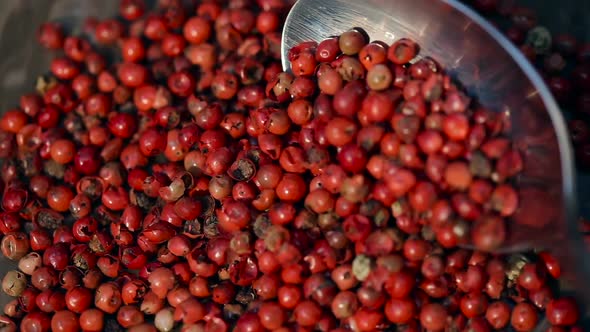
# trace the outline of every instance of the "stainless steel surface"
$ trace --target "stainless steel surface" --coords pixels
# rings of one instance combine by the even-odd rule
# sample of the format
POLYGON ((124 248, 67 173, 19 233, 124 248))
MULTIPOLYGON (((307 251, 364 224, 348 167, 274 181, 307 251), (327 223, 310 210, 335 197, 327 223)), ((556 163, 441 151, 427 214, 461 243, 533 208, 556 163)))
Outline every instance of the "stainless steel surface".
POLYGON ((437 60, 455 77, 484 105, 509 117, 512 124, 512 135, 524 157, 525 169, 517 181, 520 191, 521 208, 510 224, 512 234, 508 245, 503 251, 516 251, 528 248, 550 247, 556 251, 565 262, 569 271, 573 271, 568 276, 584 298, 590 299, 590 287, 585 287, 584 281, 590 278, 590 261, 583 256, 585 252, 576 222, 577 211, 575 189, 575 175, 572 151, 563 116, 550 92, 539 75, 516 47, 489 23, 463 4, 453 0, 299 0, 292 9, 287 19, 283 32, 282 59, 284 68, 288 69, 287 51, 299 42, 312 40, 320 41, 330 36, 335 36, 353 27, 362 27, 373 40, 381 40, 390 43, 399 38, 408 37, 418 42, 421 47, 421 56, 428 55, 437 60))

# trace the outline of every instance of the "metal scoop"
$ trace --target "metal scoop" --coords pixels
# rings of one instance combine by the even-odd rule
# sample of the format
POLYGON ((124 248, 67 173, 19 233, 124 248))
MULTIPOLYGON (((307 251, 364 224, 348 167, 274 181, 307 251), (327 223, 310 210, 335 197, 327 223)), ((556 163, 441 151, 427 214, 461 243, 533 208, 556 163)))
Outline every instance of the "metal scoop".
MULTIPOLYGON (((548 247, 554 249, 575 271, 576 279, 581 281, 590 279, 590 262, 582 255, 585 251, 576 221, 575 176, 572 151, 563 117, 554 99, 540 76, 517 48, 489 23, 469 8, 454 0, 298 0, 288 15, 283 31, 282 58, 283 68, 289 69, 287 53, 290 48, 304 41, 320 41, 355 27, 364 29, 372 39, 390 43, 400 38, 411 38, 421 46, 420 54, 433 57, 474 96, 486 107, 502 113, 512 125, 511 135, 524 159, 524 170, 516 183, 520 192, 520 209, 509 225, 510 238, 503 252, 515 252, 531 248, 548 247)), ((590 288, 581 283, 577 290, 587 290, 586 298, 590 298, 590 288)))

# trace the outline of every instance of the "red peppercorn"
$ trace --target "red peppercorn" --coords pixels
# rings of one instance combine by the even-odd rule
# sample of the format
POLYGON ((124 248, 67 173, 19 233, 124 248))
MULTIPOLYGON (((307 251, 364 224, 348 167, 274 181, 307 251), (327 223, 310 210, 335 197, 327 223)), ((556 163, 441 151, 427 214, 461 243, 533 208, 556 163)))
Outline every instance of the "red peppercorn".
POLYGON ((409 62, 418 54, 419 48, 417 44, 410 39, 402 38, 391 45, 388 50, 387 56, 389 60, 396 64, 405 64, 409 62))
POLYGON ((46 313, 38 312, 31 312, 26 315, 22 318, 20 326, 21 330, 32 331, 51 331, 51 318, 46 313))
POLYGON ((434 303, 430 303, 423 306, 420 311, 420 322, 423 327, 430 330, 442 330, 444 327, 446 322, 447 314, 446 308, 439 304, 434 303))
POLYGON ((272 302, 264 302, 260 307, 258 311, 258 316, 260 320, 261 325, 265 328, 273 330, 281 327, 286 319, 286 315, 284 311, 278 303, 272 302))
POLYGON ((100 167, 100 158, 98 158, 98 152, 96 148, 90 147, 81 147, 77 152, 74 158, 74 167, 76 171, 82 174, 89 175, 96 173, 100 167))
POLYGON ((67 58, 55 58, 51 63, 50 67, 53 74, 58 78, 64 80, 71 80, 79 74, 79 70, 76 64, 71 60, 67 58))
POLYGON ((17 134, 29 121, 27 115, 23 112, 19 110, 10 110, 5 112, 0 119, 0 129, 9 132, 17 134))
POLYGON ((83 311, 79 318, 79 322, 80 326, 83 330, 92 331, 102 331, 104 323, 104 313, 97 309, 94 308, 83 311))
POLYGON ((65 299, 67 308, 71 311, 79 314, 89 308, 92 302, 92 293, 89 289, 79 286, 81 287, 76 287, 71 289, 66 292, 65 299))
POLYGON ((306 192, 306 186, 304 181, 302 177, 296 174, 285 174, 282 178, 277 184, 276 189, 277 195, 281 200, 290 201, 297 201, 301 200, 304 196, 306 192))
POLYGON ((95 293, 95 297, 94 302, 95 306, 106 313, 113 314, 118 310, 122 303, 120 291, 115 283, 106 283, 99 286, 95 293))
POLYGON ((136 37, 129 37, 131 38, 124 39, 121 46, 121 53, 124 61, 131 62, 139 62, 144 58, 145 54, 145 48, 140 38, 136 37))
POLYGON ((354 321, 360 331, 373 331, 376 327, 380 325, 383 319, 383 314, 379 311, 364 309, 365 308, 358 310, 352 318, 352 321, 354 321))
POLYGON ((195 80, 191 74, 187 72, 181 71, 182 72, 177 72, 168 77, 168 86, 171 92, 176 95, 182 97, 187 97, 193 93, 196 84, 195 80))
POLYGON ((391 299, 386 303, 385 310, 385 314, 388 320, 396 324, 405 324, 409 322, 414 316, 416 312, 416 306, 414 301, 408 298, 404 299, 391 299))
POLYGON ((113 19, 107 19, 97 24, 94 31, 95 37, 98 42, 105 45, 112 44, 120 38, 123 33, 123 27, 121 23, 113 19))
POLYGON ((210 38, 211 32, 211 26, 209 22, 205 18, 199 17, 192 17, 185 22, 183 29, 184 38, 191 44, 200 44, 204 42, 210 38))
POLYGON ((533 329, 536 325, 538 321, 538 315, 536 310, 531 304, 524 302, 519 303, 513 308, 510 321, 513 328, 517 331, 529 331, 533 329))
POLYGON ((143 0, 122 0, 119 5, 119 12, 121 16, 127 20, 132 21, 137 19, 141 17, 145 10, 145 5, 143 0))
POLYGON ((117 76, 124 85, 132 88, 136 88, 144 84, 148 78, 148 71, 144 66, 129 62, 127 62, 120 65, 117 71, 117 76))
POLYGON ((548 303, 545 311, 547 319, 552 325, 565 326, 571 326, 577 323, 580 317, 579 309, 575 301, 571 298, 559 298, 552 300, 548 303))
POLYGON ((49 23, 44 23, 38 28, 37 33, 37 38, 39 43, 44 47, 48 49, 58 49, 62 48, 64 41, 64 36, 62 28, 58 23, 48 22, 49 23))
POLYGON ((315 302, 309 301, 304 301, 299 303, 296 307, 294 311, 295 318, 298 324, 302 326, 310 326, 314 325, 320 321, 321 315, 321 309, 315 302))

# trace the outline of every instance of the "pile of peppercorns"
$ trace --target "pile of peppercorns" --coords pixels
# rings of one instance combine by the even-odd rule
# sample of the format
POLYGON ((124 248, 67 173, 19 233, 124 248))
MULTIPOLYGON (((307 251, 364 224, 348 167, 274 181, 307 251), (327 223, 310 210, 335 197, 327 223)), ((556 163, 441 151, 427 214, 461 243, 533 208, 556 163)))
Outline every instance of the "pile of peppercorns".
POLYGON ((421 50, 415 42, 403 38, 390 45, 371 40, 357 28, 323 41, 302 43, 288 52, 292 71, 283 73, 280 63, 281 26, 289 7, 284 0, 181 1, 162 0, 148 13, 143 0, 122 0, 118 18, 101 20, 87 19, 82 36, 67 35, 57 23, 46 23, 39 28, 38 42, 56 54, 48 73, 38 78, 35 91, 21 97, 18 105, 0 117, 1 186, 0 250, 19 267, 3 276, 2 290, 13 297, 0 317, 1 331, 181 331, 185 332, 250 331, 452 331, 533 330, 545 315, 552 331, 580 332, 578 307, 573 299, 560 296, 555 283, 562 273, 559 264, 549 252, 500 255, 491 253, 505 245, 508 220, 518 210, 518 190, 511 181, 524 168, 520 153, 507 136, 508 119, 476 103, 448 77, 435 59, 425 57, 410 65, 421 50))

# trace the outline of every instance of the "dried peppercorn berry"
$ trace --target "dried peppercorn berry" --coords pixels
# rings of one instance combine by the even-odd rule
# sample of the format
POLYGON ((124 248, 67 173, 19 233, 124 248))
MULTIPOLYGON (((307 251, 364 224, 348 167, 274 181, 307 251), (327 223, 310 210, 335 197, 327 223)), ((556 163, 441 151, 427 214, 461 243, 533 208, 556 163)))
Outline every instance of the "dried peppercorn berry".
POLYGON ((404 38, 397 41, 390 46, 388 50, 387 56, 390 61, 396 64, 406 64, 415 57, 419 51, 419 47, 414 41, 404 38))
POLYGON ((360 30, 352 29, 340 35, 338 40, 340 49, 343 54, 350 55, 354 55, 360 52, 367 42, 367 41, 364 35, 360 30))
POLYGON ((536 310, 533 305, 529 303, 524 302, 518 304, 513 308, 510 322, 512 327, 517 331, 531 331, 536 325, 538 321, 538 314, 536 310))
POLYGON ((545 313, 548 321, 553 325, 562 326, 571 326, 575 324, 580 318, 580 313, 576 303, 572 298, 560 298, 549 301, 547 305, 545 313))
MULTIPOLYGON (((152 13, 142 0, 122 0, 119 9, 120 17, 87 24, 101 49, 82 36, 69 36, 49 25, 39 33, 45 46, 64 48, 65 57, 53 60, 48 76, 59 83, 40 94, 31 93, 21 98, 19 107, 4 113, 0 123, 2 167, 0 229, 3 255, 18 261, 20 271, 3 279, 3 290, 18 298, 5 308, 6 314, 23 328, 96 331, 215 330, 321 330, 469 330, 504 329, 510 324, 521 331, 537 323, 543 309, 555 325, 574 326, 579 315, 574 302, 549 289, 560 268, 545 253, 514 270, 505 255, 483 253, 503 247, 510 234, 504 219, 518 213, 519 189, 513 180, 523 167, 519 146, 503 135, 499 121, 486 113, 428 56, 415 62, 420 46, 406 38, 388 45, 370 38, 358 27, 321 42, 306 42, 289 51, 291 73, 281 72, 279 30, 290 5, 281 0, 205 2, 188 9, 183 1, 160 0, 152 13), (123 62, 110 62, 98 52, 110 46, 123 62), (525 305, 510 311, 514 300, 525 305), (475 250, 456 248, 466 243, 475 250)), ((555 59, 546 63, 555 71, 560 66, 555 59)))

